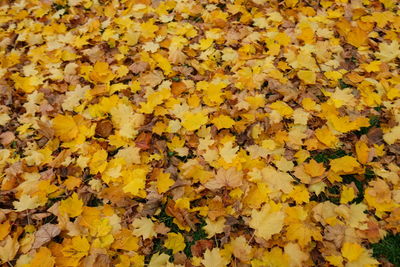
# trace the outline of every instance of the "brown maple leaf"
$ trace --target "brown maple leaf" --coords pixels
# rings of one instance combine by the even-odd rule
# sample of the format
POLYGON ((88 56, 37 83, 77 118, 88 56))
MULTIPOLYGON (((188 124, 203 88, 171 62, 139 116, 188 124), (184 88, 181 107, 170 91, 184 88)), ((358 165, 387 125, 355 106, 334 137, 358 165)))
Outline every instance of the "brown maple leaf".
POLYGON ((137 138, 136 138, 135 142, 136 146, 144 150, 146 150, 150 148, 151 138, 152 140, 152 135, 151 133, 141 132, 137 138))
POLYGON ((238 187, 242 185, 243 172, 242 171, 238 171, 233 167, 230 168, 226 170, 222 168, 218 170, 216 175, 215 178, 210 180, 203 185, 210 190, 214 190, 219 189, 225 186, 228 186, 233 188, 238 187))
POLYGON ((41 226, 35 233, 35 240, 32 246, 32 249, 36 249, 40 247, 50 241, 55 237, 59 235, 61 231, 61 230, 58 225, 48 223, 46 224, 41 226))

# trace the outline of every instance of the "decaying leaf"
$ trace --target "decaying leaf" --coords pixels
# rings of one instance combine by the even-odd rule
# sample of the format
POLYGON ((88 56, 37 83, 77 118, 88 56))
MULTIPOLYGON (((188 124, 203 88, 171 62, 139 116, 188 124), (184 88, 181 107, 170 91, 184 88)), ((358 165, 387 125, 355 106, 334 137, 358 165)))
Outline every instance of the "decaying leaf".
POLYGON ((41 247, 45 244, 51 241, 52 239, 60 234, 61 230, 57 225, 48 223, 43 225, 35 232, 34 238, 35 236, 35 240, 32 245, 32 249, 36 249, 41 247))

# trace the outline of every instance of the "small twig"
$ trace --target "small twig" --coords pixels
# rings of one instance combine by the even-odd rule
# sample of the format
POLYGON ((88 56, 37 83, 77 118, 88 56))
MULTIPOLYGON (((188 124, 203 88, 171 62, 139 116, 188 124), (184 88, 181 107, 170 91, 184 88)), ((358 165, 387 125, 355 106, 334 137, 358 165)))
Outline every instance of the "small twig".
POLYGON ((247 244, 249 245, 253 238, 254 238, 255 232, 255 230, 252 235, 248 241, 247 244))
POLYGON ((319 68, 320 72, 322 72, 322 69, 319 63, 315 54, 315 53, 312 52, 311 54, 314 59, 316 63, 318 68, 319 68))
POLYGON ((308 6, 313 7, 313 5, 307 0, 303 0, 308 6))
POLYGON ((174 185, 170 188, 163 194, 165 194, 175 189, 180 187, 190 185, 186 183, 181 183, 183 184, 178 184, 174 185))
POLYGON ((325 76, 323 73, 323 71, 321 67, 319 62, 318 61, 316 56, 315 53, 312 52, 311 54, 314 59, 321 74, 324 80, 329 82, 329 81, 325 76))
POLYGON ((28 211, 26 209, 26 213, 28 225, 30 225, 30 219, 28 211))

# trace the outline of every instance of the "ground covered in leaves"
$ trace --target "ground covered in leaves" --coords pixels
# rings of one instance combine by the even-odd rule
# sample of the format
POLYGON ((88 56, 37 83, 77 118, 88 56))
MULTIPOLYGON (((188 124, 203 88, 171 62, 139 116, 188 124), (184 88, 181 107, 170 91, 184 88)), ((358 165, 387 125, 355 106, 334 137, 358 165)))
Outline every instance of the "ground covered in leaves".
POLYGON ((0 261, 7 266, 212 266, 346 266, 351 267, 399 264, 400 198, 400 152, 399 3, 395 0, 270 0, 155 0, 113 1, 102 0, 4 1, 0 7, 0 187, 0 261))

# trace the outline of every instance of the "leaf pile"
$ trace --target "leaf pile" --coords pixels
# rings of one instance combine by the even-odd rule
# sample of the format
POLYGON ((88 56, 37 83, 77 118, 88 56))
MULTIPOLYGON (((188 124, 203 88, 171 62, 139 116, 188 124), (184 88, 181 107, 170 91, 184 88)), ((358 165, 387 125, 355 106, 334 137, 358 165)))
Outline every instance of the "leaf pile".
MULTIPOLYGON (((399 37, 400 29, 399 2, 394 0, 270 0, 152 0, 40 0, 20 0, 4 2, 0 8, 0 224, 0 262, 12 266, 211 266, 378 266, 386 245, 375 245, 374 259, 371 248, 387 235, 394 236, 400 232, 400 120, 399 37)), ((388 260, 399 261, 393 254, 388 260)))

